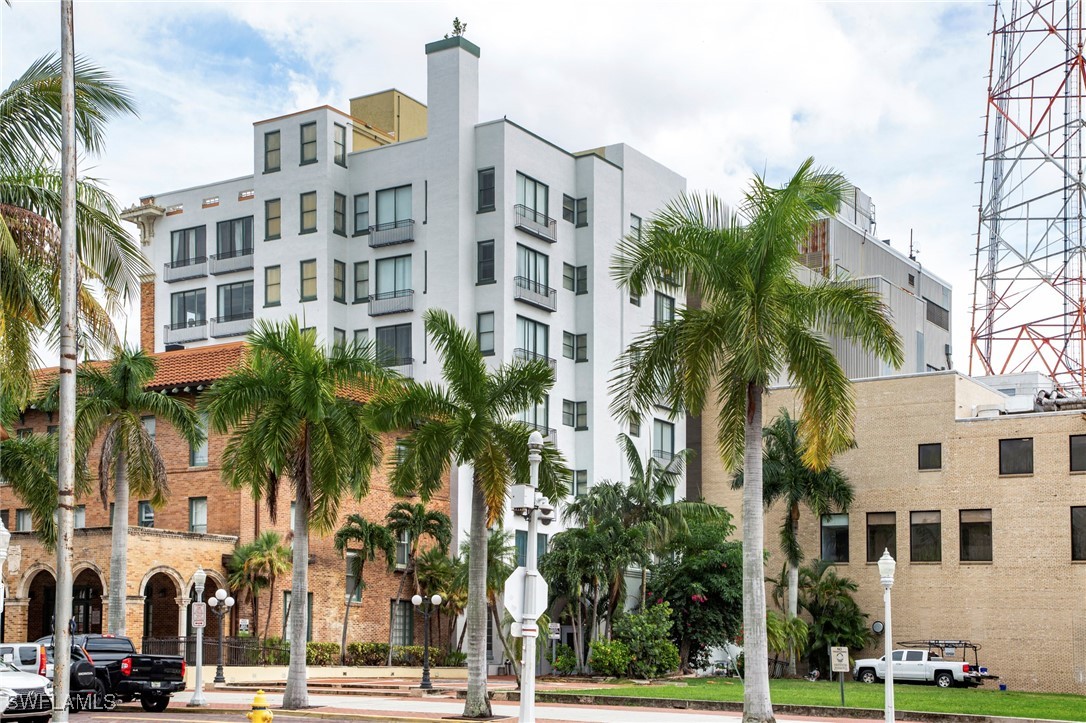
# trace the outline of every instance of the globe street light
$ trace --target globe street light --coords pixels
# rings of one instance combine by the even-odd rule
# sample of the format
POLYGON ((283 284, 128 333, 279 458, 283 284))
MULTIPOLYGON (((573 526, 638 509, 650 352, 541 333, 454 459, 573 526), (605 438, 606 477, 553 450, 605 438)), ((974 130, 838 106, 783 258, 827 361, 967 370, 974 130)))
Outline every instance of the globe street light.
POLYGON ((196 625, 196 654, 195 691, 188 705, 194 707, 200 707, 208 705, 203 692, 203 679, 202 675, 203 665, 203 629, 206 622, 206 607, 203 601, 203 595, 207 574, 199 566, 193 577, 193 582, 197 598, 193 604, 193 610, 201 610, 203 624, 196 625))
POLYGON ((420 594, 415 594, 411 599, 412 604, 422 612, 424 619, 424 641, 423 664, 423 674, 420 686, 421 690, 431 690, 432 686, 430 678, 430 666, 429 659, 430 637, 429 618, 431 613, 440 606, 443 600, 440 595, 434 594, 426 601, 420 594))
POLYGON ((224 618, 228 614, 230 609, 235 603, 234 598, 228 596, 226 590, 219 588, 211 599, 209 599, 208 604, 219 619, 218 661, 214 683, 226 683, 223 668, 223 636, 224 618))
POLYGON ((886 667, 885 684, 885 723, 893 723, 895 717, 893 683, 893 649, 891 621, 891 589, 893 585, 896 562, 889 552, 888 548, 884 548, 884 553, 878 561, 880 581, 884 589, 885 643, 885 663, 886 667))

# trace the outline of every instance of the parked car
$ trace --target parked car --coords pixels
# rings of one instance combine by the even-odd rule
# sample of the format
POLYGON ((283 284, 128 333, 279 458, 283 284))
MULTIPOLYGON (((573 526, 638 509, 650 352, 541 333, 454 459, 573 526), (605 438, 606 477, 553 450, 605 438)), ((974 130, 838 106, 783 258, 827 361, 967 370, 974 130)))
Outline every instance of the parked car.
POLYGON ((29 720, 50 721, 53 704, 53 684, 46 678, 35 673, 25 672, 7 662, 0 662, 0 703, 6 700, 6 706, 0 709, 0 721, 29 720))
MULTIPOLYGON (((933 683, 942 688, 947 688, 957 685, 973 686, 980 685, 983 679, 978 668, 964 661, 947 659, 927 650, 908 649, 892 651, 894 681, 909 681, 933 683)), ((885 657, 856 660, 852 673, 855 680, 865 683, 872 683, 884 681, 886 676, 885 657)))
POLYGON ((10 643, 0 644, 0 661, 6 662, 21 671, 38 675, 49 677, 46 651, 44 646, 38 643, 10 643))
MULTIPOLYGON (((90 634, 73 636, 73 643, 93 659, 97 677, 104 684, 104 693, 125 702, 139 699, 144 709, 150 712, 160 712, 166 709, 172 694, 185 689, 185 662, 181 656, 173 656, 138 654, 130 638, 107 635, 90 634)), ((52 636, 36 641, 48 647, 52 647, 52 636)))
MULTIPOLYGON (((105 682, 97 677, 93 660, 80 645, 73 645, 71 657, 72 663, 69 689, 73 708, 102 708, 105 704, 105 682)), ((53 648, 51 644, 45 645, 38 642, 0 644, 0 660, 10 664, 24 672, 40 675, 53 682, 54 665, 53 648)))

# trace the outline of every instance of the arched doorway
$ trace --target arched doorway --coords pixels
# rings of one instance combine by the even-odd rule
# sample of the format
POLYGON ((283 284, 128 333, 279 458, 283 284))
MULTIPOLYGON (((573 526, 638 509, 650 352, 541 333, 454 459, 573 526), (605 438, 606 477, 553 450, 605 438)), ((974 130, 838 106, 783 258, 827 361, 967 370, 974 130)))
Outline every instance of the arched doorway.
POLYGON ((73 586, 73 615, 76 622, 76 634, 94 633, 99 634, 103 632, 102 619, 103 584, 98 574, 90 568, 82 570, 76 577, 73 586))
POLYGON ((144 604, 143 638, 176 638, 178 634, 179 608, 177 600, 180 595, 180 591, 173 577, 163 572, 157 572, 148 579, 143 590, 144 604))
POLYGON ((55 604, 56 582, 52 573, 47 570, 40 570, 33 577, 28 588, 28 595, 29 601, 27 623, 27 641, 34 641, 53 632, 53 623, 55 604))

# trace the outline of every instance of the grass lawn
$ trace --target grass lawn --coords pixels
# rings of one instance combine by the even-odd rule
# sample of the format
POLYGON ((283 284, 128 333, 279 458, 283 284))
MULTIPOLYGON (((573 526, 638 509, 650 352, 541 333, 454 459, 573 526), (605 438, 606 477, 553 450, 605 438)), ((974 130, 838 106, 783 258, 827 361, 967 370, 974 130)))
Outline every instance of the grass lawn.
MULTIPOLYGON (((952 713, 965 713, 1075 721, 1086 721, 1086 697, 1076 695, 999 691, 996 683, 990 681, 981 687, 941 689, 931 685, 895 684, 895 701, 897 710, 952 713)), ((623 686, 575 692, 586 694, 692 700, 741 701, 743 696, 742 682, 735 678, 706 678, 689 680, 682 684, 623 686)), ((840 688, 837 682, 822 681, 813 683, 802 680, 772 680, 771 685, 772 702, 782 704, 840 706, 840 688)), ((846 707, 882 709, 884 701, 883 685, 845 682, 846 707)))

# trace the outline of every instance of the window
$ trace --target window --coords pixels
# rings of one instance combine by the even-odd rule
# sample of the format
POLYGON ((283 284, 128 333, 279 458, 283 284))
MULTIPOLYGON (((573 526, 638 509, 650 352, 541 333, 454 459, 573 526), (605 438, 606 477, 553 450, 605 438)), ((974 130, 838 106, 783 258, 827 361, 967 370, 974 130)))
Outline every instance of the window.
POLYGON ((140 500, 138 503, 138 527, 154 528, 154 510, 149 500, 140 500))
POLYGON ((639 421, 634 420, 629 422, 629 433, 631 437, 640 437, 641 430, 641 426, 639 421))
POLYGON ((390 298, 401 295, 411 291, 412 269, 412 259, 411 255, 398 256, 376 260, 376 282, 375 286, 376 298, 390 298))
POLYGON ((495 249, 493 240, 477 242, 477 284, 487 284, 495 282, 495 249))
POLYGON ((924 297, 926 308, 926 317, 927 321, 945 330, 949 330, 950 326, 950 313, 948 309, 924 297))
POLYGON ((404 569, 408 566, 410 558, 411 544, 411 536, 409 532, 405 530, 398 533, 396 541, 395 562, 396 568, 404 569))
POLYGON ((575 290, 575 267, 572 265, 567 263, 563 263, 563 288, 570 291, 575 290))
POLYGON ((563 357, 570 359, 574 359, 578 362, 587 361, 587 334, 575 334, 568 332, 563 332, 563 357))
POLYGON ((519 421, 534 427, 542 432, 545 436, 549 436, 549 395, 545 395, 542 402, 522 410, 518 415, 519 421))
POLYGON ((338 328, 333 328, 333 346, 342 348, 346 346, 346 330, 338 328))
POLYGON ((196 326, 206 323, 206 289, 201 288, 184 292, 180 292, 171 294, 171 323, 174 328, 182 328, 188 326, 196 326))
POLYGON ((386 366, 398 366, 409 363, 412 357, 411 330, 411 324, 401 324, 392 326, 380 327, 376 328, 376 350, 378 362, 386 366))
POLYGON ((376 223, 377 227, 391 228, 410 220, 412 216, 412 188, 410 184, 398 187, 377 191, 376 200, 376 223))
POLYGON ((493 355, 495 351, 495 317, 494 312, 482 312, 477 315, 477 338, 481 353, 484 355, 493 355))
POLYGON ((516 330, 518 347, 538 357, 549 357, 549 327, 545 324, 517 315, 516 324, 516 330))
POLYGON ((654 323, 659 324, 667 323, 674 320, 675 310, 675 303, 673 298, 659 292, 655 292, 654 323))
POLYGON ((549 285, 549 257, 545 254, 519 244, 517 244, 517 276, 525 280, 533 290, 539 290, 542 294, 549 285))
POLYGON ((279 266, 265 267, 265 306, 278 306, 281 302, 281 270, 279 266))
POLYGON ((573 197, 563 194, 563 211, 562 216, 564 221, 572 223, 575 221, 576 211, 576 203, 573 197))
POLYGON ((576 281, 575 285, 576 287, 575 292, 579 295, 585 294, 588 292, 587 283, 587 265, 584 265, 576 267, 576 281))
POLYGON ((190 446, 190 458, 189 465, 194 467, 201 466, 207 466, 208 462, 208 440, 207 436, 208 422, 208 417, 206 411, 199 413, 199 420, 200 428, 203 433, 201 443, 196 446, 190 446))
POLYGON ((346 127, 339 124, 334 124, 334 162, 339 165, 346 167, 346 127))
POLYGON ((264 133, 264 172, 267 173, 279 171, 281 166, 281 134, 279 130, 264 133))
POLYGON ((391 607, 392 629, 392 646, 398 646, 412 645, 414 640, 414 609, 411 601, 393 600, 390 603, 391 607))
POLYGON ((999 473, 1002 475, 1033 474, 1033 438, 1019 438, 1017 439, 1001 439, 999 443, 999 473))
POLYGON ((74 527, 77 529, 81 529, 86 527, 86 505, 78 505, 73 509, 74 523, 74 527))
POLYGON ((1069 439, 1070 463, 1070 471, 1075 472, 1086 471, 1086 435, 1071 435, 1069 439))
POLYGON ((333 216, 333 232, 342 236, 346 236, 346 196, 339 193, 334 193, 333 216))
POLYGON ((635 240, 641 240, 642 224, 642 219, 638 216, 631 214, 630 217, 630 221, 629 236, 635 240))
POLYGON ((576 199, 576 228, 584 227, 588 225, 587 216, 587 198, 576 199))
POLYGON ((305 260, 300 262, 300 279, 301 301, 308 301, 317 299, 317 263, 315 259, 305 260))
POLYGON ((573 291, 578 295, 587 293, 587 266, 575 266, 563 263, 563 288, 567 290, 573 291))
POLYGON ((317 231, 317 195, 315 191, 300 194, 300 233, 310 233, 317 231))
POLYGON ((315 122, 301 124, 300 131, 300 166, 317 162, 317 130, 315 122))
POLYGON ((483 169, 478 171, 478 212, 493 211, 495 207, 495 172, 494 168, 483 169))
POLYGON ((1079 561, 1086 561, 1086 507, 1071 507, 1071 536, 1072 560, 1079 561))
POLYGON ((369 262, 364 261, 354 263, 354 303, 360 303, 369 301, 369 262))
POLYGON ((675 424, 664 420, 653 419, 653 455, 664 462, 665 464, 671 461, 675 454, 675 424))
POLYGON ((849 561, 849 522, 847 514, 829 514, 821 516, 821 556, 823 560, 830 562, 837 562, 841 563, 849 561))
POLYGON ((153 443, 156 441, 156 418, 152 415, 141 417, 141 421, 144 428, 153 443))
POLYGON ((10 525, 9 512, 11 512, 7 509, 2 509, 4 510, 0 510, 0 523, 2 523, 4 527, 11 529, 10 525))
POLYGON ((519 172, 517 176, 517 203, 541 215, 549 216, 549 187, 519 172))
POLYGON ((368 343, 369 339, 369 333, 368 329, 356 329, 354 332, 354 343, 357 345, 364 345, 368 343))
POLYGON ((635 306, 640 307, 641 303, 641 295, 631 291, 629 298, 630 303, 635 306))
POLYGON ((206 257, 206 226, 199 226, 171 232, 171 262, 176 266, 183 266, 204 261, 206 257))
POLYGON ((112 528, 114 517, 115 507, 115 503, 111 502, 109 504, 109 524, 112 528))
POLYGON ((992 515, 990 509, 978 509, 976 510, 959 510, 959 521, 960 560, 964 562, 992 562, 992 515))
POLYGON ((219 222, 217 226, 217 254, 221 257, 226 258, 253 253, 253 216, 219 222))
POLYGON ((587 419, 587 402, 583 401, 578 402, 567 400, 563 400, 563 425, 573 427, 577 430, 584 430, 588 428, 587 419))
POLYGON ((358 551, 348 551, 345 556, 345 598, 352 602, 361 602, 362 596, 362 589, 358 575, 359 569, 360 555, 358 551))
POLYGON ((884 551, 889 551, 890 555, 896 559, 897 555, 896 548, 896 514, 892 512, 867 513, 867 562, 877 562, 881 557, 884 551))
POLYGON ((218 286, 218 314, 221 321, 252 318, 253 314, 253 281, 245 281, 218 286))
POLYGON ((346 295, 345 290, 346 278, 346 264, 338 260, 333 260, 333 297, 335 301, 342 303, 346 303, 346 295))
POLYGON ((359 194, 354 196, 354 235, 359 235, 369 233, 369 228, 370 224, 369 217, 369 194, 359 194))
POLYGON ((918 444, 918 470, 937 470, 941 469, 941 443, 918 444))
POLYGON ((293 532, 295 527, 296 501, 292 501, 290 505, 289 518, 289 523, 290 531, 293 532))
POLYGON ((281 236, 281 200, 277 198, 265 201, 265 240, 279 239, 281 236))
POLYGON ((941 562, 941 513, 937 511, 910 512, 910 558, 912 562, 941 562))
POLYGON ((572 493, 574 497, 580 497, 586 495, 588 488, 588 483, 587 470, 575 470, 573 477, 573 486, 572 493))
POLYGON ((207 497, 189 497, 189 532, 194 533, 207 534, 207 497))
MULTIPOLYGON (((290 591, 284 591, 283 604, 283 638, 288 639, 290 634, 288 626, 289 620, 292 612, 291 598, 292 596, 290 591)), ((306 641, 312 641, 312 635, 313 592, 307 593, 306 617, 306 641)))
POLYGON ((16 509, 14 532, 29 532, 33 530, 33 526, 32 517, 29 509, 16 509))

